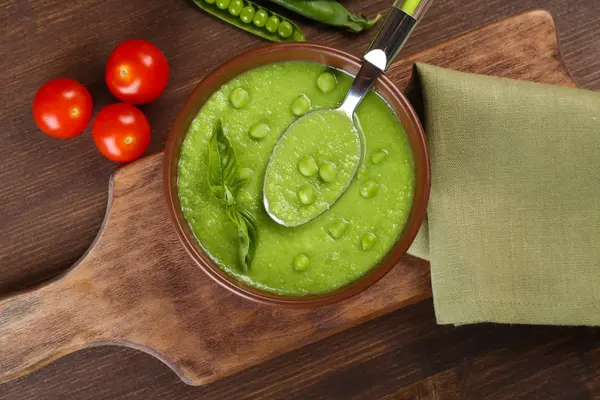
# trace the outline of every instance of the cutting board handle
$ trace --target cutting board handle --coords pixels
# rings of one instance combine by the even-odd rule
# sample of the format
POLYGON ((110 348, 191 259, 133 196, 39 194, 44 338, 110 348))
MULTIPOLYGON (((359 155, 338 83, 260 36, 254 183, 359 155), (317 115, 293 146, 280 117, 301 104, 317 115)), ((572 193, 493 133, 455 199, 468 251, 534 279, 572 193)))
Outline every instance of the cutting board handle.
POLYGON ((207 345, 201 328, 189 322, 198 320, 197 314, 187 319, 182 316, 183 311, 198 312, 202 317, 212 315, 202 308, 205 303, 200 295, 221 296, 226 292, 205 278, 183 250, 175 234, 169 230, 162 195, 161 169, 163 158, 162 153, 137 161, 117 170, 110 181, 106 215, 95 241, 79 261, 65 274, 41 287, 0 299, 0 382, 8 381, 37 369, 67 354, 83 348, 100 345, 117 345, 130 347, 148 353, 161 360, 186 382, 193 383, 214 379, 211 366, 207 361, 207 345), (191 303, 182 308, 178 297, 187 289, 191 303), (175 272, 170 268, 174 265, 179 266, 175 272), (193 351, 194 359, 188 356, 193 351))
POLYGON ((73 288, 68 285, 70 279, 64 278, 55 281, 40 288, 0 300, 0 367, 0 383, 9 380, 41 367, 66 354, 86 346, 88 341, 83 342, 81 333, 87 331, 90 319, 80 317, 92 311, 87 306, 91 302, 86 297, 83 286, 81 293, 74 293, 73 288))
POLYGON ((97 344, 108 343, 109 334, 114 331, 115 318, 111 318, 110 314, 115 312, 113 302, 106 302, 106 293, 110 288, 93 267, 97 262, 102 262, 102 271, 110 271, 113 261, 108 255, 115 249, 105 244, 110 240, 109 228, 115 197, 115 176, 110 179, 108 194, 108 205, 104 221, 94 242, 77 263, 65 273, 53 280, 35 288, 0 298, 0 382, 4 382, 28 373, 74 351, 97 344))

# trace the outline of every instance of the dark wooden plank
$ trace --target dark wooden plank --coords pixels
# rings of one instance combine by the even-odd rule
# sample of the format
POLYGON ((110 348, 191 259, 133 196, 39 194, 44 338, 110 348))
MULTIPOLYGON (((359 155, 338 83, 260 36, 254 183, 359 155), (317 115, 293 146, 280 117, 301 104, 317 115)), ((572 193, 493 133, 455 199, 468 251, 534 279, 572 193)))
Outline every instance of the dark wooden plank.
POLYGON ((431 301, 427 300, 356 328, 349 334, 340 334, 272 360, 246 371, 202 387, 190 387, 182 384, 173 373, 151 357, 135 351, 112 348, 89 349, 69 356, 33 374, 1 386, 5 399, 116 399, 145 399, 180 400, 204 398, 209 399, 336 399, 416 398, 415 393, 425 399, 480 398, 542 398, 590 399, 600 396, 600 328, 535 327, 480 325, 455 328, 435 325, 431 301))
MULTIPOLYGON (((150 108, 154 129, 151 152, 162 150, 167 129, 182 101, 201 75, 232 55, 261 43, 218 22, 190 12, 186 1, 133 0, 125 2, 116 0, 65 2, 54 0, 6 0, 0 4, 3 23, 0 27, 0 88, 0 144, 3 150, 0 167, 0 294, 32 285, 69 267, 90 245, 100 225, 105 209, 107 179, 116 166, 98 156, 88 135, 66 142, 53 141, 37 132, 29 116, 30 101, 37 87, 46 79, 60 75, 72 76, 90 85, 98 106, 112 101, 102 83, 102 65, 111 47, 124 38, 140 37, 152 40, 168 53, 177 71, 164 98, 150 108)), ((0 387, 0 399, 74 398, 89 399, 139 398, 153 399, 220 398, 221 388, 231 385, 237 398, 250 397, 260 385, 267 387, 266 377, 283 388, 271 398, 297 392, 311 398, 334 398, 339 389, 336 384, 326 385, 318 376, 338 375, 337 385, 367 378, 378 391, 358 388, 353 396, 370 393, 373 398, 393 395, 407 385, 386 382, 390 376, 403 373, 392 369, 377 379, 369 373, 374 365, 349 358, 350 364, 329 365, 329 374, 323 372, 319 360, 340 359, 352 348, 368 348, 379 339, 387 341, 381 352, 403 363, 401 355, 410 350, 393 331, 408 323, 412 331, 430 338, 429 346, 437 349, 447 345, 446 328, 435 326, 429 302, 411 310, 412 319, 404 312, 381 319, 305 349, 201 390, 182 385, 170 370, 150 357, 128 349, 98 348, 72 355, 26 378, 0 387), (311 366, 315 378, 295 379, 303 364, 311 366)), ((534 7, 550 9, 556 17, 564 59, 579 87, 600 90, 600 2, 594 0, 444 0, 436 3, 407 46, 407 52, 422 50, 462 32, 534 7)), ((552 398, 592 398, 598 396, 600 359, 597 329, 535 328, 527 346, 534 349, 550 337, 560 341, 562 347, 550 357, 557 370, 551 375, 543 363, 549 360, 534 353, 526 366, 513 363, 522 356, 518 341, 531 336, 531 328, 510 327, 510 340, 503 340, 505 327, 483 327, 470 331, 458 327, 457 331, 489 346, 489 350, 506 349, 504 356, 490 359, 496 374, 483 394, 493 397, 521 397, 519 390, 553 384, 552 398), (502 387, 502 376, 511 371, 510 395, 502 387), (586 394, 573 384, 572 375, 590 391, 586 394), (571 364, 562 362, 570 352, 576 353, 571 364), (511 364, 516 371, 502 369, 511 364)), ((307 32, 317 41, 333 44, 359 54, 369 40, 367 36, 355 38, 308 24, 307 32)), ((415 362, 415 369, 436 365, 440 368, 420 375, 411 384, 454 366, 441 360, 441 353, 423 352, 415 362)), ((373 12, 389 7, 392 0, 374 0, 369 2, 347 1, 352 9, 373 12)), ((470 341, 450 354, 455 363, 466 363, 473 358, 470 341)), ((395 368, 381 360, 383 367, 395 368)))

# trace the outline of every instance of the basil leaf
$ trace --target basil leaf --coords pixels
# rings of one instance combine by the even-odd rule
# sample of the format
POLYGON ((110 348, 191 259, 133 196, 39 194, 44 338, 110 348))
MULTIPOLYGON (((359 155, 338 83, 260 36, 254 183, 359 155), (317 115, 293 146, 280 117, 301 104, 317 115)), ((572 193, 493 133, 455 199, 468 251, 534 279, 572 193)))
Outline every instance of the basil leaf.
POLYGON ((226 200, 226 192, 225 188, 230 187, 234 187, 237 180, 237 158, 234 150, 224 133, 220 119, 214 127, 213 132, 208 144, 208 180, 210 189, 219 199, 226 200))
POLYGON ((213 133, 208 143, 208 183, 211 190, 215 196, 221 199, 223 198, 223 177, 221 165, 220 153, 218 145, 218 131, 222 129, 220 120, 213 129, 213 133))
POLYGON ((227 206, 233 206, 235 203, 235 194, 230 191, 230 190, 226 185, 224 188, 224 200, 227 206))
POLYGON ((255 217, 247 210, 243 208, 235 206, 227 207, 227 213, 238 229, 238 261, 246 273, 249 270, 255 254, 257 240, 258 238, 257 223, 255 217))
POLYGON ((227 214, 237 228, 238 234, 238 260, 245 273, 249 270, 255 253, 258 238, 257 221, 250 211, 236 204, 236 197, 241 187, 246 184, 247 180, 241 179, 238 174, 237 158, 233 148, 225 135, 220 121, 214 126, 213 133, 208 143, 208 184, 213 194, 225 204, 227 214))
POLYGON ((245 222, 247 238, 243 241, 240 240, 239 256, 245 268, 249 269, 254 257, 258 240, 257 220, 249 211, 244 208, 240 207, 238 211, 245 222))

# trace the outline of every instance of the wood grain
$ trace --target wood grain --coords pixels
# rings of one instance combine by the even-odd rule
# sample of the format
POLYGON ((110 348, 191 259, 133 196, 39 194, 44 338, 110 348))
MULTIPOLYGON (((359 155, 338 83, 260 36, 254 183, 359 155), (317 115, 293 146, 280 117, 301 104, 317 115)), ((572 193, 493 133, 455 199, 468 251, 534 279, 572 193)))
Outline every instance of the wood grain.
MULTIPOLYGON (((40 83, 54 76, 74 77, 91 88, 97 110, 112 100, 102 82, 103 69, 109 50, 121 40, 133 37, 148 39, 159 45, 172 60, 173 76, 163 98, 146 109, 154 127, 150 153, 162 150, 167 130, 181 104, 201 76, 234 54, 259 45, 263 42, 198 13, 185 0, 168 2, 157 0, 82 0, 69 4, 55 0, 7 0, 0 3, 3 24, 0 28, 0 88, 0 145, 3 151, 0 161, 0 293, 7 293, 33 285, 66 269, 84 253, 96 235, 106 210, 107 182, 116 166, 96 153, 88 131, 79 138, 64 142, 48 139, 36 130, 29 115, 30 100, 40 83)), ((587 399, 600 397, 600 330, 591 328, 503 327, 488 325, 458 328, 436 326, 431 302, 424 302, 326 339, 210 385, 195 388, 184 385, 163 363, 141 352, 119 347, 100 347, 77 352, 23 378, 0 386, 0 399, 15 400, 48 399, 177 399, 266 398, 305 399, 396 398, 396 392, 416 399, 422 382, 456 368, 460 379, 451 392, 433 392, 440 398, 544 398, 587 399), (549 341, 557 345, 548 350, 549 341)), ((600 2, 593 0, 446 0, 435 3, 409 42, 405 54, 425 49, 466 31, 528 9, 542 7, 551 11, 556 18, 563 57, 578 86, 600 91, 600 2)), ((352 36, 300 20, 310 39, 361 54, 371 36, 352 36)), ((372 14, 388 9, 391 0, 345 1, 351 9, 372 14)))
MULTIPOLYGON (((311 310, 283 310, 254 304, 231 294, 202 274, 183 250, 167 220, 161 187, 162 153, 136 162, 117 171, 111 183, 107 215, 98 237, 87 253, 70 272, 52 284, 0 301, 0 380, 12 379, 81 348, 103 344, 117 344, 142 350, 164 361, 187 383, 195 385, 204 384, 430 296, 429 270, 425 262, 407 256, 383 280, 363 294, 337 305, 311 310)), ((472 72, 492 72, 496 75, 562 85, 575 86, 557 55, 556 35, 552 18, 547 12, 534 11, 486 27, 396 63, 389 71, 393 80, 405 86, 415 60, 472 72), (453 54, 461 52, 460 62, 453 54)))
POLYGON ((396 268, 386 281, 368 292, 342 304, 318 309, 293 311, 257 305, 234 295, 219 286, 201 272, 184 250, 168 221, 162 191, 162 153, 141 160, 119 170, 114 176, 106 219, 97 239, 88 252, 70 272, 53 283, 0 302, 0 380, 8 380, 46 364, 57 358, 81 348, 109 343, 132 347, 149 353, 165 362, 187 383, 195 385, 204 384, 282 353, 312 342, 430 295, 429 273, 426 263, 415 259, 408 259, 396 268))

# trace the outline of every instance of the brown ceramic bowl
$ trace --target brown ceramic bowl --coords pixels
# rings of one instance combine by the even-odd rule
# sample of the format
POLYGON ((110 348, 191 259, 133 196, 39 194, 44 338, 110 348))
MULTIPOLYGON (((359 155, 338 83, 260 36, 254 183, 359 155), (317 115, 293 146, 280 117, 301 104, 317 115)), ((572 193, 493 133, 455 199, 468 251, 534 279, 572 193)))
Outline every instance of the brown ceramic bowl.
POLYGON ((376 89, 394 109, 408 136, 414 157, 416 178, 414 199, 407 223, 398 241, 382 262, 357 280, 330 293, 299 297, 279 295, 248 286, 229 275, 217 266, 198 244, 181 210, 178 194, 177 177, 181 146, 191 123, 208 98, 224 84, 236 76, 251 69, 268 64, 285 61, 308 61, 330 65, 355 75, 360 67, 360 59, 337 49, 322 45, 307 43, 291 43, 270 45, 244 53, 223 64, 203 79, 193 92, 181 111, 172 128, 168 139, 164 156, 164 189, 169 215, 177 233, 186 250, 203 271, 218 283, 236 294, 256 302, 285 307, 314 307, 328 305, 348 298, 368 288, 388 273, 407 251, 412 243, 424 218, 430 191, 430 173, 429 158, 423 129, 414 110, 405 97, 389 78, 382 76, 376 84, 376 89))

